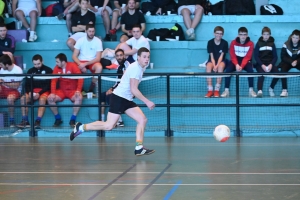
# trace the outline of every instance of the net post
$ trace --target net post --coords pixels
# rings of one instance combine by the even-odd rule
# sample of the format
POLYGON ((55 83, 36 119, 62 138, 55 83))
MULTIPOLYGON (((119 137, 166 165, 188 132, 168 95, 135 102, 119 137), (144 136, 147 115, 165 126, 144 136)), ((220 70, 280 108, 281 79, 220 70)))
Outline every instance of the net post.
MULTIPOLYGON (((100 100, 101 92, 101 75, 98 75, 98 89, 97 87, 98 91, 97 90, 98 96, 97 95, 98 100, 98 119, 101 120, 101 107, 102 109, 101 102, 101 98, 100 100)), ((98 130, 97 132, 97 136, 100 137, 105 137, 105 131, 101 130, 98 130)))
POLYGON ((105 132, 106 131, 101 130, 97 131, 97 137, 105 137, 105 132))
POLYGON ((236 129, 235 133, 236 137, 241 137, 240 122, 240 105, 239 90, 239 74, 236 74, 236 129))
POLYGON ((166 137, 170 137, 173 136, 173 130, 171 130, 170 115, 170 76, 171 75, 167 74, 167 89, 166 87, 167 91, 167 130, 165 130, 165 135, 166 137))

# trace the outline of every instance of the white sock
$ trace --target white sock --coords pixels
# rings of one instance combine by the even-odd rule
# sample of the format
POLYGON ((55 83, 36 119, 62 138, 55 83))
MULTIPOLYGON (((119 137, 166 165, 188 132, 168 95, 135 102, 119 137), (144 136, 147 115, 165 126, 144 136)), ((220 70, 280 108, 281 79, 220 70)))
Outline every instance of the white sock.
POLYGON ((229 88, 224 88, 226 89, 224 90, 229 92, 229 88))
POLYGON ((213 86, 208 86, 208 91, 212 91, 213 90, 213 86))
POLYGON ((135 147, 135 150, 139 150, 144 147, 143 146, 143 145, 139 145, 135 147))
POLYGON ((30 32, 30 28, 26 28, 28 29, 26 30, 30 32))
POLYGON ((122 122, 122 119, 121 114, 118 121, 121 122, 122 122))
POLYGON ((215 87, 215 91, 219 91, 220 89, 220 84, 216 84, 215 87))
POLYGON ((249 87, 249 92, 253 91, 253 87, 249 87))
POLYGON ((101 120, 104 121, 105 121, 105 114, 101 114, 101 120))
POLYGON ((84 125, 83 123, 80 127, 79 125, 79 130, 82 132, 84 132, 84 127, 83 129, 84 125))

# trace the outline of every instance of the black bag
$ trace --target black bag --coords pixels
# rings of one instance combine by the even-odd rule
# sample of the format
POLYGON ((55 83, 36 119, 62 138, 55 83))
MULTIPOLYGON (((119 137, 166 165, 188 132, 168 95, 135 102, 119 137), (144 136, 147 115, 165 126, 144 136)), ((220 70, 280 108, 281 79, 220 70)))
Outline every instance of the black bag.
POLYGON ((183 29, 178 23, 174 23, 176 24, 171 28, 170 32, 171 38, 176 38, 176 36, 179 36, 179 40, 182 41, 186 40, 185 39, 185 37, 183 29))
POLYGON ((101 66, 102 64, 103 69, 106 69, 106 66, 108 66, 112 64, 110 60, 103 58, 100 59, 101 66))
POLYGON ((283 15, 283 11, 282 8, 277 5, 273 4, 269 4, 267 5, 263 5, 260 7, 260 11, 261 15, 283 15))
POLYGON ((158 8, 156 8, 152 2, 143 2, 141 5, 141 11, 144 13, 142 14, 146 14, 148 11, 152 14, 150 15, 155 15, 158 8))
POLYGON ((162 7, 162 13, 167 14, 167 11, 171 11, 171 14, 177 14, 177 10, 178 8, 177 4, 174 0, 170 0, 172 1, 169 1, 169 3, 163 6, 162 7))
POLYGON ((156 36, 160 36, 160 41, 166 41, 166 38, 171 38, 171 33, 169 29, 165 28, 162 28, 158 29, 154 29, 150 30, 147 36, 147 37, 153 41, 156 41, 156 36))
POLYGON ((255 10, 255 5, 253 0, 224 0, 226 11, 226 15, 255 15, 256 11, 255 10))
POLYGON ((213 5, 211 5, 211 11, 212 15, 224 15, 225 13, 225 5, 223 1, 221 1, 213 5))

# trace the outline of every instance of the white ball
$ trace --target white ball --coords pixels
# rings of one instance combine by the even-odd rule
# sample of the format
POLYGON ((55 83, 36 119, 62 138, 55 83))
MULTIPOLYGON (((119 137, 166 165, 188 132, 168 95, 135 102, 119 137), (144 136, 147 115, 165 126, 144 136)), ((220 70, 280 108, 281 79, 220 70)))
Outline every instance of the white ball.
POLYGON ((230 136, 230 129, 225 125, 218 125, 215 129, 213 133, 214 137, 217 141, 224 142, 228 140, 230 136))

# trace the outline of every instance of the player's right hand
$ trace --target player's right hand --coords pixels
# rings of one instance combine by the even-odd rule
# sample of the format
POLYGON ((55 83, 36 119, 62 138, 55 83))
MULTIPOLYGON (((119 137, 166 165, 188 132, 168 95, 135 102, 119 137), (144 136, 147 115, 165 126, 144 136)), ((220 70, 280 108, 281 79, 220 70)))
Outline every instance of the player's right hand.
POLYGON ((146 104, 149 109, 151 110, 155 108, 155 104, 151 101, 148 101, 146 104))

